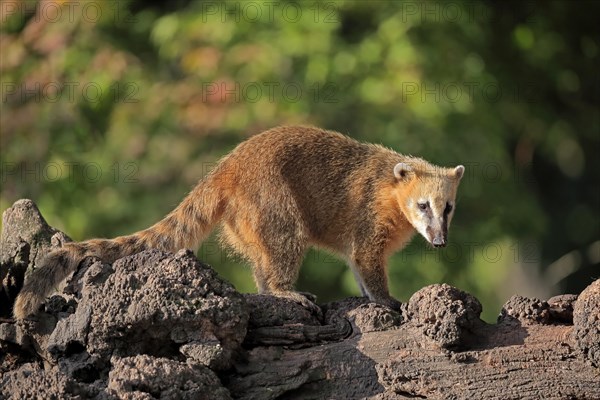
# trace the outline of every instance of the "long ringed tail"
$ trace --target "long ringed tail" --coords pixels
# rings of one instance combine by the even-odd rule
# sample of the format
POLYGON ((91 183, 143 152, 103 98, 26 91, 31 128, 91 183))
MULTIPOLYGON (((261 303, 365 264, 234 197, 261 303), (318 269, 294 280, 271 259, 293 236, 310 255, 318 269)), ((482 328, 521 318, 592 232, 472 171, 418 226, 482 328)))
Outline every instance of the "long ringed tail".
POLYGON ((41 304, 57 285, 75 271, 83 259, 89 256, 95 256, 104 262, 111 263, 118 259, 147 249, 154 248, 166 251, 171 251, 198 246, 218 221, 223 210, 223 197, 214 181, 217 177, 213 173, 198 183, 185 199, 170 213, 166 217, 149 228, 130 235, 109 239, 93 239, 82 242, 67 243, 46 255, 40 264, 26 280, 15 302, 13 314, 16 319, 23 319, 37 311, 41 304))

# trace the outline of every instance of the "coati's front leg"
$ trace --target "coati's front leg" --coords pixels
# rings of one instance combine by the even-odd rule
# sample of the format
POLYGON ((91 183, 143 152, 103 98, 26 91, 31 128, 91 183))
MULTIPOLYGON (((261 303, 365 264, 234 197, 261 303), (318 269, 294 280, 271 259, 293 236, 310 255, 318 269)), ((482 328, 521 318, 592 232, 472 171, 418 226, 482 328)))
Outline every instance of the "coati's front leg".
POLYGON ((375 302, 389 307, 395 310, 399 310, 401 305, 399 301, 390 296, 388 286, 386 263, 384 255, 384 247, 375 241, 366 241, 357 248, 351 260, 351 265, 361 292, 371 300, 375 302))

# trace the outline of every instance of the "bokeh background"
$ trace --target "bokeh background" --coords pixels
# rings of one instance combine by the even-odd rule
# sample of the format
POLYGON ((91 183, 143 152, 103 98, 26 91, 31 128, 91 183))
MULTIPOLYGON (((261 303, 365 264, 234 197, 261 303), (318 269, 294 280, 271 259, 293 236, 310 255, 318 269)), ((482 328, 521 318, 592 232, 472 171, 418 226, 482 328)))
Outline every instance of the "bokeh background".
MULTIPOLYGON (((128 1, 4 1, 0 3, 1 137, 1 210, 23 197, 34 199, 49 222, 77 240, 126 234, 146 227, 163 217, 221 157, 251 135, 280 124, 312 124, 342 132, 360 140, 384 144, 400 152, 421 156, 439 165, 466 165, 448 248, 433 251, 420 237, 390 260, 391 293, 403 301, 424 285, 443 281, 475 294, 483 302, 485 319, 493 322, 503 302, 513 293, 544 298, 560 292, 578 292, 600 275, 600 206, 599 29, 600 2, 412 1, 227 1, 128 1)), ((359 294, 351 274, 341 261, 326 253, 311 250, 305 261, 297 288, 318 294, 320 302, 359 294)), ((197 252, 242 292, 255 291, 249 268, 222 250, 213 235, 197 252)))

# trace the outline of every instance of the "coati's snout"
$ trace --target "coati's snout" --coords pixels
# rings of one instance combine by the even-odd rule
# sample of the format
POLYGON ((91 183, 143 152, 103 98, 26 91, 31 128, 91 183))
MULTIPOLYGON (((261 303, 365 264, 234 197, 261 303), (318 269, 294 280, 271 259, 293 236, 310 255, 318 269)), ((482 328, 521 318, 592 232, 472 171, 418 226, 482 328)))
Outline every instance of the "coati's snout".
POLYGON ((436 248, 445 247, 447 243, 447 232, 444 232, 443 230, 436 232, 430 227, 427 227, 426 231, 428 236, 427 238, 430 243, 436 248))
POLYGON ((424 218, 419 221, 418 222, 415 227, 420 234, 426 239, 429 244, 436 248, 441 248, 446 246, 448 241, 448 221, 445 215, 444 219, 428 218, 424 218))
POLYGON ((446 246, 446 241, 443 237, 439 236, 436 236, 432 241, 433 246, 437 248, 446 246))

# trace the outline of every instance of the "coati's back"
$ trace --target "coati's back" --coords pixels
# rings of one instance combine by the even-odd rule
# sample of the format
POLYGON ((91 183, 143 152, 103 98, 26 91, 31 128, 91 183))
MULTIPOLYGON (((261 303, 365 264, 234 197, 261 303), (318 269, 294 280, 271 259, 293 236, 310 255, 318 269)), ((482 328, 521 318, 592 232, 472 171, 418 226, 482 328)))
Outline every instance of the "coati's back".
POLYGON ((233 210, 246 206, 249 200, 263 208, 275 207, 284 200, 277 197, 280 193, 291 194, 304 222, 316 241, 329 233, 336 233, 332 239, 340 240, 339 233, 350 230, 353 220, 364 218, 377 186, 394 184, 392 169, 395 164, 402 161, 423 161, 419 159, 401 155, 382 146, 362 143, 336 132, 310 127, 278 127, 255 136, 238 146, 224 162, 223 168, 236 178, 236 184, 228 189, 233 193, 228 198, 228 204, 233 210))

